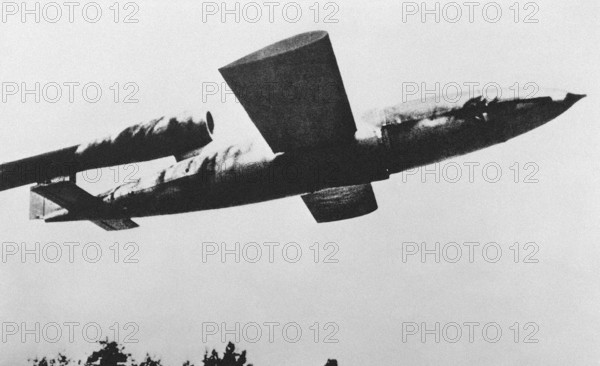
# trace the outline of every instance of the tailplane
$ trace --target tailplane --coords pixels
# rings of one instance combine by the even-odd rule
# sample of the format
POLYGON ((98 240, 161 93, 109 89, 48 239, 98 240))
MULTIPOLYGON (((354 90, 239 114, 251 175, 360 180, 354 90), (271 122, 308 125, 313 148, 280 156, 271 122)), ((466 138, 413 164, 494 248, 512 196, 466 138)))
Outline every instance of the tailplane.
POLYGON ((139 226, 128 217, 122 217, 120 212, 115 208, 104 202, 99 198, 94 196, 77 186, 75 182, 67 177, 63 177, 52 181, 48 183, 39 184, 31 188, 30 215, 30 219, 42 219, 47 222, 54 222, 80 220, 89 220, 105 230, 111 231, 118 230, 124 230, 137 227, 139 226))

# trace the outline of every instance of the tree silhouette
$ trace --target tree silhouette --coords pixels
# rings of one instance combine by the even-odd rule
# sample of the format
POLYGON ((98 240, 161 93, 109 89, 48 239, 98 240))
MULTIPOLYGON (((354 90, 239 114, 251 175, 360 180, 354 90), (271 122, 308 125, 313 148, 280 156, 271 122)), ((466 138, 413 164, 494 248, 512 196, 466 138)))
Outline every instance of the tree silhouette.
POLYGON ((138 366, 163 366, 160 360, 153 360, 148 353, 147 355, 146 353, 146 357, 145 360, 138 366))
POLYGON ((108 340, 98 342, 103 347, 98 351, 93 352, 92 355, 87 358, 85 365, 88 366, 96 365, 99 366, 106 366, 123 365, 127 363, 131 359, 131 354, 125 353, 124 346, 120 346, 115 342, 108 342, 108 340))
MULTIPOLYGON (((203 361, 204 366, 242 366, 246 365, 246 351, 242 351, 242 354, 235 353, 235 345, 229 341, 222 359, 219 356, 217 352, 213 349, 210 357, 208 357, 208 351, 205 353, 203 361)), ((248 366, 252 366, 250 363, 248 366)))
MULTIPOLYGON (((98 351, 94 351, 83 364, 81 360, 75 361, 60 353, 54 358, 49 358, 45 357, 41 358, 29 359, 31 366, 73 366, 77 365, 88 366, 164 366, 159 359, 154 359, 148 353, 139 365, 132 357, 131 353, 127 353, 124 346, 119 345, 117 342, 109 342, 108 339, 103 341, 98 342, 101 347, 98 351)), ((202 360, 203 366, 252 366, 252 364, 247 364, 246 351, 239 353, 235 353, 235 345, 229 342, 221 358, 216 350, 213 349, 210 355, 207 349, 202 360)), ((328 360, 325 366, 338 366, 337 360, 328 360)), ((186 361, 182 366, 195 366, 190 361, 186 361)))
MULTIPOLYGON (((48 358, 44 357, 41 359, 37 359, 29 360, 27 361, 32 361, 33 366, 64 366, 75 365, 75 363, 72 363, 71 360, 66 357, 67 356, 60 353, 59 353, 57 357, 54 359, 46 359, 48 358)), ((76 364, 80 365, 82 361, 80 361, 76 364)))

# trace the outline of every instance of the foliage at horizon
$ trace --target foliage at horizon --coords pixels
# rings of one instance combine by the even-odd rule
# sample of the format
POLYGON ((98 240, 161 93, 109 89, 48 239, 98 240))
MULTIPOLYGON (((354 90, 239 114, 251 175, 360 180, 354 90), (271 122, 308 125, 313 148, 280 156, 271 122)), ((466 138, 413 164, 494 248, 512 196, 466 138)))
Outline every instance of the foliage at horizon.
MULTIPOLYGON (((125 347, 120 345, 116 342, 106 340, 97 342, 101 345, 100 350, 94 352, 88 357, 84 363, 81 360, 75 361, 60 352, 55 358, 49 358, 45 357, 41 358, 29 359, 31 366, 72 366, 76 365, 83 366, 166 366, 161 362, 160 358, 152 357, 148 352, 141 362, 137 363, 132 354, 125 351, 125 347)), ((251 364, 247 364, 246 352, 245 350, 240 353, 235 353, 235 345, 229 342, 221 358, 216 350, 213 349, 210 355, 207 349, 202 360, 202 366, 254 366, 251 364)), ((337 360, 328 360, 325 366, 338 366, 337 360)), ((189 361, 185 361, 182 366, 196 366, 189 361)))

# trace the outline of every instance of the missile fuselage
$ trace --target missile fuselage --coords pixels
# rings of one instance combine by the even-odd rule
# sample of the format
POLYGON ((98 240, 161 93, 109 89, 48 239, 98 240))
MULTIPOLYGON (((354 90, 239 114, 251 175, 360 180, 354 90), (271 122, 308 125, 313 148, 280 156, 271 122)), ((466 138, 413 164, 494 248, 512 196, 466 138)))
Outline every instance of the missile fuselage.
MULTIPOLYGON (((568 94, 561 98, 544 97, 528 99, 487 100, 483 98, 473 98, 462 104, 418 103, 418 109, 390 108, 376 113, 381 127, 368 137, 357 137, 348 142, 314 149, 304 149, 274 154, 253 141, 232 145, 224 144, 214 141, 202 148, 196 156, 183 160, 152 176, 140 178, 99 195, 103 201, 117 208, 122 218, 171 214, 236 206, 314 192, 326 188, 363 184, 388 179, 390 175, 468 153, 503 142, 540 126, 560 115, 583 96, 568 94)), ((86 220, 103 217, 79 217, 65 212, 58 212, 46 221, 86 220)))
POLYGON ((138 226, 129 218, 223 208, 300 195, 317 222, 330 222, 360 216, 374 211, 378 207, 370 183, 387 179, 393 174, 475 151, 503 142, 543 125, 568 109, 583 96, 563 93, 558 97, 545 96, 520 98, 509 90, 494 96, 462 96, 458 98, 421 100, 371 112, 363 118, 372 128, 370 134, 357 133, 357 128, 328 32, 316 31, 297 35, 265 47, 219 69, 221 74, 272 151, 259 142, 228 143, 212 140, 213 118, 208 114, 206 120, 195 118, 161 118, 129 127, 117 134, 84 144, 0 165, 0 191, 32 183, 39 183, 31 189, 30 218, 51 221, 90 220, 107 230, 120 230, 138 226), (94 197, 76 185, 76 173, 91 169, 152 160, 173 155, 178 162, 150 176, 138 178, 94 197))

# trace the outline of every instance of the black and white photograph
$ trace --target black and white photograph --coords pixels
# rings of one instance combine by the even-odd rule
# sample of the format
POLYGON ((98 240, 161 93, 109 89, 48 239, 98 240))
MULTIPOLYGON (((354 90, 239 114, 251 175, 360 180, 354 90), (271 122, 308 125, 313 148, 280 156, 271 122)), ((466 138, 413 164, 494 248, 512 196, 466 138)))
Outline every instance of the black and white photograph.
POLYGON ((600 109, 600 3, 594 0, 402 1, 381 0, 239 1, 174 0, 74 1, 21 0, 0 2, 0 366, 261 366, 600 365, 600 109))

